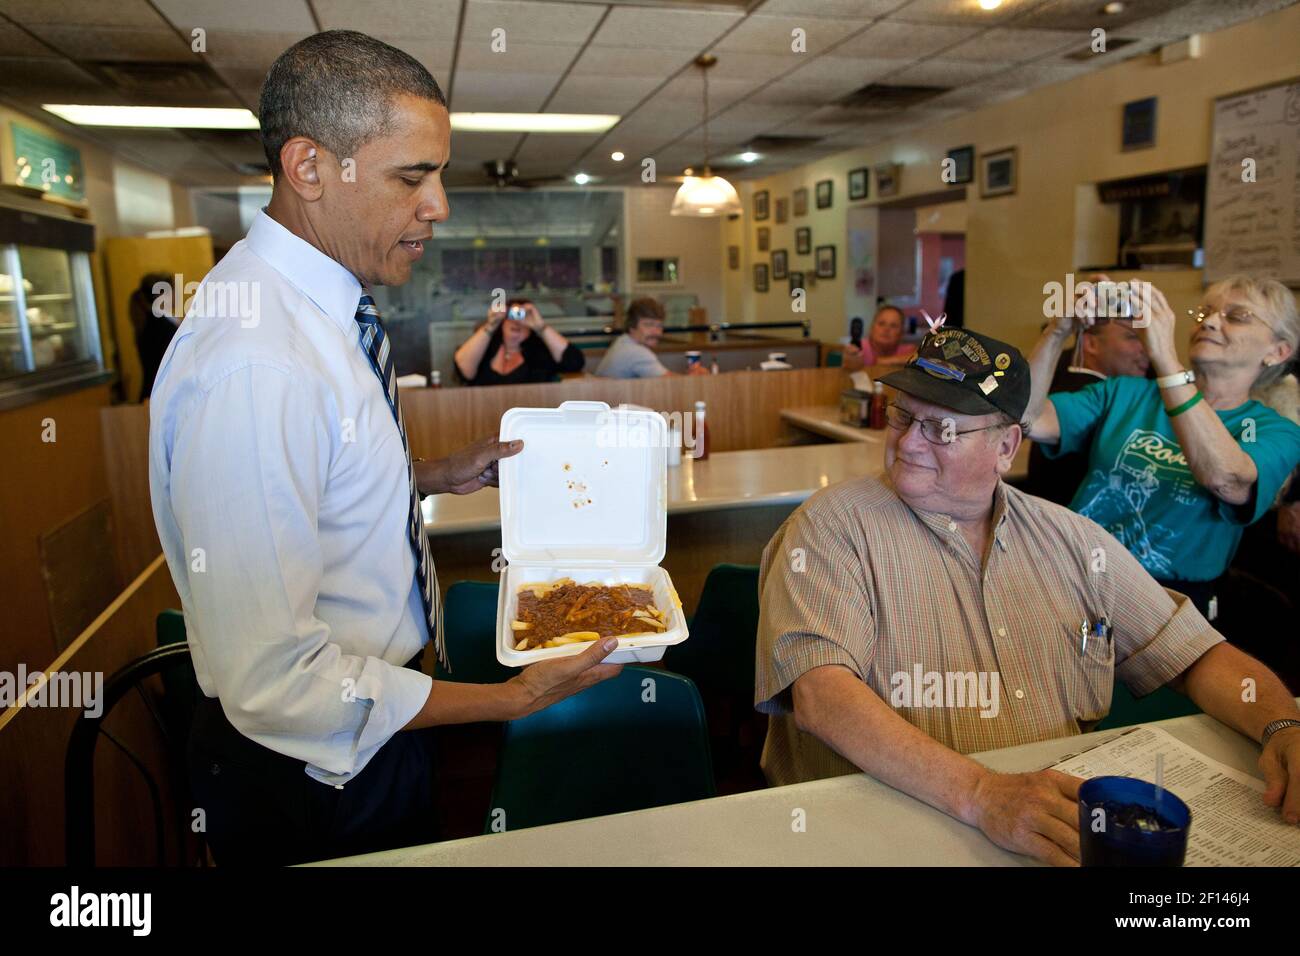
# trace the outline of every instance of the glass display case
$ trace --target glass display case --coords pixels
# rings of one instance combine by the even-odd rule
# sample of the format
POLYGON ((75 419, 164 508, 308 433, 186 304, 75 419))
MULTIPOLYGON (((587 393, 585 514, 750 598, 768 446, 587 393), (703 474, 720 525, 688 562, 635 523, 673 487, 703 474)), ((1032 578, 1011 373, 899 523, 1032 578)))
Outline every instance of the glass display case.
POLYGON ((89 259, 94 247, 93 226, 46 203, 7 198, 0 202, 0 406, 10 406, 89 379, 102 379, 104 370, 89 259))

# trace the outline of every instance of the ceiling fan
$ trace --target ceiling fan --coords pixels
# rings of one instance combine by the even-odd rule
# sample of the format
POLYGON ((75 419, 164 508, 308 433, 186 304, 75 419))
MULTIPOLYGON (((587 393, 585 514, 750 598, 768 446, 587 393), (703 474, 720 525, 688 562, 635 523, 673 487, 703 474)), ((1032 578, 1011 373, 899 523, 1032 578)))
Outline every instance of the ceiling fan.
POLYGON ((512 160, 489 160, 482 164, 483 174, 479 184, 495 186, 500 189, 532 189, 542 185, 566 182, 566 176, 554 176, 530 178, 520 178, 517 164, 512 160))

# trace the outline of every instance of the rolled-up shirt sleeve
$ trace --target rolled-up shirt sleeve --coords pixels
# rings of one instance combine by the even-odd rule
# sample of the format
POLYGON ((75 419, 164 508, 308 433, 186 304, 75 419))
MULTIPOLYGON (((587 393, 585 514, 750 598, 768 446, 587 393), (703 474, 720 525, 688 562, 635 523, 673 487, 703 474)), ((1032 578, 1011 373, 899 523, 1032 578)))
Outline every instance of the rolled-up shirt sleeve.
POLYGON ((1100 572, 1104 586, 1109 591, 1107 605, 1113 609, 1113 633, 1116 676, 1138 697, 1144 696, 1175 679, 1224 638, 1205 618, 1187 596, 1161 586, 1117 539, 1098 527, 1095 531, 1105 557, 1105 572, 1100 572))
POLYGON ((756 656, 755 706, 762 713, 779 714, 792 712, 790 688, 798 678, 814 668, 827 665, 842 665, 864 679, 874 654, 875 626, 861 559, 844 529, 826 524, 823 519, 802 509, 793 513, 764 551, 760 573, 760 610, 756 656))
POLYGON ((421 711, 433 684, 428 675, 374 657, 345 654, 315 610, 324 565, 317 535, 318 510, 327 477, 339 418, 325 394, 280 368, 252 364, 229 373, 201 397, 186 420, 178 425, 171 455, 171 506, 190 562, 184 573, 194 623, 190 637, 203 659, 227 718, 242 734, 274 751, 345 777, 355 771, 358 755, 380 746, 421 711))

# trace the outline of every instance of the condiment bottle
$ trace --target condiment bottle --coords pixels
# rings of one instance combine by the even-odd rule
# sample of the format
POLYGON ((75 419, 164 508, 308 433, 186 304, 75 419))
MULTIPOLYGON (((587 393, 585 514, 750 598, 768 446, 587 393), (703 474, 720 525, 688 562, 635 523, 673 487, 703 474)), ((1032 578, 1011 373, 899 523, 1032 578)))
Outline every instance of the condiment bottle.
POLYGON ((886 399, 882 383, 875 381, 869 416, 869 428, 874 429, 883 429, 886 424, 886 399))
POLYGON ((694 423, 694 446, 692 450, 692 457, 698 460, 707 459, 709 451, 709 432, 706 417, 706 404, 702 399, 695 402, 694 423))

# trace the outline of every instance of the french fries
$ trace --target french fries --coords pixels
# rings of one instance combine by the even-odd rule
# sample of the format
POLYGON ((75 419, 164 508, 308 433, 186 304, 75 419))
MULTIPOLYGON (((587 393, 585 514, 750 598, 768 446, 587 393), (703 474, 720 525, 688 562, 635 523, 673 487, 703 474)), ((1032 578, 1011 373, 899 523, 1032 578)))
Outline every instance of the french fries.
POLYGON ((512 643, 516 651, 548 649, 593 642, 606 635, 622 637, 654 637, 668 631, 667 615, 653 604, 653 588, 646 584, 617 582, 608 585, 596 582, 580 584, 570 577, 547 582, 530 582, 518 586, 520 615, 528 620, 517 618, 511 621, 512 643), (563 588, 568 590, 544 604, 548 596, 563 588), (623 633, 628 627, 639 628, 633 633, 623 633), (629 596, 628 589, 645 593, 629 596), (529 594, 538 603, 524 600, 529 594), (649 599, 651 603, 637 603, 649 599))

